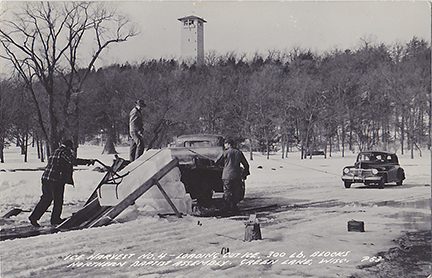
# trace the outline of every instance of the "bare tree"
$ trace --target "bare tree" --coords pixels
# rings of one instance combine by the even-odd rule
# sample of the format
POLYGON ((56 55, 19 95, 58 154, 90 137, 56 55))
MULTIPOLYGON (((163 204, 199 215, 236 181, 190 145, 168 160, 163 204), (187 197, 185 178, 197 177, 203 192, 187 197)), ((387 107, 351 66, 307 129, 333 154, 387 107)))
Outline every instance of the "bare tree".
POLYGON ((115 7, 105 2, 47 2, 23 2, 10 20, 4 20, 0 30, 0 41, 6 53, 0 57, 10 61, 14 68, 25 82, 30 93, 37 110, 39 124, 47 142, 47 154, 58 145, 59 140, 64 136, 72 134, 77 142, 79 129, 76 125, 79 113, 78 106, 82 85, 103 51, 111 44, 123 42, 138 34, 128 19, 117 12, 115 7), (44 119, 45 109, 47 109, 48 119, 44 119), (47 108, 43 108, 42 102, 46 100, 47 108))

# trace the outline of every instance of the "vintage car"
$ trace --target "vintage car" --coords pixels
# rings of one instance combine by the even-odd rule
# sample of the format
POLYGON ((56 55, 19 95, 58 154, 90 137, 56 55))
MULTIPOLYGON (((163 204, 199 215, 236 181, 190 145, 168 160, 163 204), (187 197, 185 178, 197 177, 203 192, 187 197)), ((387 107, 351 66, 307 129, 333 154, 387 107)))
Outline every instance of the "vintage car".
MULTIPOLYGON (((199 205, 204 206, 209 206, 214 192, 220 193, 223 192, 223 186, 221 178, 223 169, 221 165, 216 165, 215 162, 223 153, 224 140, 223 136, 207 134, 198 134, 196 135, 184 135, 177 137, 173 145, 170 147, 171 155, 179 160, 179 168, 181 172, 181 181, 185 186, 187 192, 191 195, 192 199, 196 199, 199 205)), ((242 188, 244 189, 244 182, 242 188)))
POLYGON ((384 184, 394 182, 398 185, 402 185, 405 175, 404 169, 399 164, 397 155, 393 153, 381 151, 361 151, 358 155, 354 166, 347 166, 343 168, 342 180, 343 180, 345 188, 350 188, 353 183, 362 183, 366 185, 378 185, 379 188, 384 188, 384 184))

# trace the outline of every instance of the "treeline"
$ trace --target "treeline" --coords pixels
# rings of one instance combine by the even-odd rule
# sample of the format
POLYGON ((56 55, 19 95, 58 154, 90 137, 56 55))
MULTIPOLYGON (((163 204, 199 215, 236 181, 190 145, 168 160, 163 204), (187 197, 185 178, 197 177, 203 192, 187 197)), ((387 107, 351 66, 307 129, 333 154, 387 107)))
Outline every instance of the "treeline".
MULTIPOLYGON (((177 135, 197 133, 213 133, 236 137, 250 149, 269 153, 276 148, 282 148, 283 157, 290 150, 301 150, 302 159, 315 150, 325 150, 327 155, 336 150, 344 154, 349 150, 379 149, 405 153, 410 150, 412 158, 416 150, 430 146, 431 80, 430 45, 425 41, 414 37, 408 44, 375 45, 365 42, 356 50, 336 50, 320 55, 309 50, 295 49, 286 52, 270 51, 265 55, 256 54, 251 58, 233 53, 222 55, 207 52, 205 65, 198 66, 165 59, 145 61, 138 65, 113 65, 90 73, 79 91, 73 92, 65 107, 61 93, 55 94, 53 106, 48 103, 49 99, 33 84, 33 94, 29 93, 25 84, 17 76, 1 81, 0 90, 0 147, 2 163, 5 143, 13 143, 21 146, 25 155, 28 144, 38 144, 43 160, 43 132, 40 120, 48 122, 48 107, 54 107, 60 138, 73 138, 81 143, 92 141, 103 134, 106 141, 105 150, 110 153, 114 152, 114 144, 126 143, 128 136, 128 115, 136 99, 142 99, 148 104, 144 111, 146 148, 157 148, 165 146, 177 135)), ((55 92, 63 90, 65 85, 59 77, 54 85, 55 92)))

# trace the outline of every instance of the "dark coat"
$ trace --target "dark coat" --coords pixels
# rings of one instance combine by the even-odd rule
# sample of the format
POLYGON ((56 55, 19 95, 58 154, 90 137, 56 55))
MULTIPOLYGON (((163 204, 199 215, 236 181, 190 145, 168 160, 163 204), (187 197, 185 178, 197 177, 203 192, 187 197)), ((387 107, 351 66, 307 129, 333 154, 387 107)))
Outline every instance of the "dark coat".
POLYGON ((144 128, 143 127, 142 115, 140 110, 136 107, 134 107, 131 111, 129 115, 129 125, 130 133, 137 132, 143 132, 144 128))
POLYGON ((221 157, 217 160, 216 164, 222 164, 223 166, 222 179, 227 180, 239 180, 246 177, 249 173, 249 165, 243 153, 239 150, 230 146, 228 149, 225 149, 221 157), (242 169, 241 164, 243 167, 242 169))

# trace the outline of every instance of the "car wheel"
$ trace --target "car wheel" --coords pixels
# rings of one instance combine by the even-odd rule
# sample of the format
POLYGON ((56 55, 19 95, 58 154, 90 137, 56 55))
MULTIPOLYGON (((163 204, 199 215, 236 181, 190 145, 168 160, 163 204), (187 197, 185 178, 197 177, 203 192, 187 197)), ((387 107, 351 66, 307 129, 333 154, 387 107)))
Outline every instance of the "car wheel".
POLYGON ((399 170, 398 172, 398 176, 397 174, 399 181, 395 182, 397 183, 395 184, 399 186, 403 184, 404 176, 404 175, 403 171, 399 170))
POLYGON ((380 180, 378 183, 378 187, 381 189, 383 189, 385 185, 384 180, 380 180))
POLYGON ((345 188, 350 188, 352 183, 348 181, 344 181, 344 184, 345 188))

